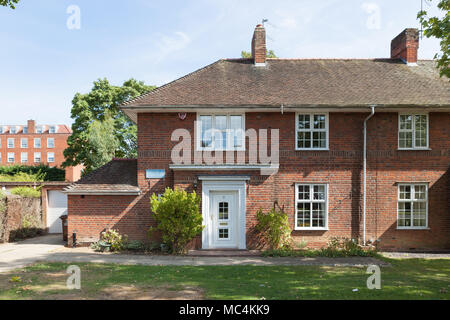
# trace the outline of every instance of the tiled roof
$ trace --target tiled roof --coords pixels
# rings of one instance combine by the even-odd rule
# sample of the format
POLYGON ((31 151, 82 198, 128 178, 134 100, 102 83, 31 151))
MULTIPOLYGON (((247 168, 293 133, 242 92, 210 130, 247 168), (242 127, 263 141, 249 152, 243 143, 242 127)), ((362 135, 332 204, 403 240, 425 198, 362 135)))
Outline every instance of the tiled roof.
POLYGON ((140 192, 137 181, 137 159, 113 159, 112 161, 83 177, 74 184, 73 184, 64 190, 69 194, 139 194, 140 192))
POLYGON ((233 106, 279 106, 283 104, 287 106, 349 106, 374 105, 391 106, 406 105, 450 107, 450 82, 445 78, 440 78, 432 60, 419 60, 417 66, 407 65, 398 59, 268 59, 265 67, 255 67, 251 59, 229 59, 218 61, 128 102, 122 106, 123 110, 148 106, 188 106, 209 107, 214 105, 233 106))
MULTIPOLYGON (((28 126, 24 125, 0 125, 1 128, 2 126, 2 132, 0 132, 1 133, 5 134, 10 133, 10 128, 14 126, 17 130, 16 134, 22 134, 23 132, 23 128, 28 126)), ((56 125, 57 127, 57 132, 55 133, 62 134, 71 134, 72 132, 71 128, 67 125, 63 124, 56 125)), ((45 127, 43 133, 48 133, 49 129, 52 125, 36 125, 36 127, 41 126, 45 127)))

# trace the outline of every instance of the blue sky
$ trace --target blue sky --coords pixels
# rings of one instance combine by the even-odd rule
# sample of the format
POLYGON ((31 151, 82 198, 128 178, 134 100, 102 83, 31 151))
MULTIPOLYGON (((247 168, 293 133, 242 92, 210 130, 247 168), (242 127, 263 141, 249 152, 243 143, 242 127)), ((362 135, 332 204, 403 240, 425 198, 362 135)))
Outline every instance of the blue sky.
MULTIPOLYGON (((161 85, 222 58, 239 57, 242 50, 250 50, 251 35, 256 24, 267 17, 268 48, 273 50, 280 58, 359 58, 390 57, 390 40, 407 27, 419 27, 416 15, 420 8, 420 0, 320 0, 257 0, 185 0, 181 1, 135 0, 21 0, 15 11, 0 6, 0 96, 2 101, 0 124, 23 124, 28 119, 35 119, 40 123, 73 123, 70 117, 71 101, 76 92, 89 92, 94 80, 105 77, 118 86, 131 77, 156 85, 161 85), (66 22, 72 15, 66 11, 71 4, 80 8, 80 29, 69 29, 66 22)), ((440 48, 437 39, 421 39, 419 59, 431 59, 440 48)), ((435 13, 434 8, 425 7, 435 13)))

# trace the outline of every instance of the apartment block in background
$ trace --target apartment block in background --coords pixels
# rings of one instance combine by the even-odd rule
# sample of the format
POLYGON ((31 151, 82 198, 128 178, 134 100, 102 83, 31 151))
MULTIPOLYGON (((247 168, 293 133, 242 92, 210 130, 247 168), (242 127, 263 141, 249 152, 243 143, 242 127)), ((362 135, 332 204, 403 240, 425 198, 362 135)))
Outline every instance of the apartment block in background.
MULTIPOLYGON (((46 125, 36 124, 34 120, 29 120, 26 125, 4 125, 0 124, 0 166, 19 164, 24 165, 37 165, 44 164, 53 167, 60 167, 64 161, 64 157, 63 153, 67 146, 67 139, 73 133, 68 125, 46 125)), ((70 167, 66 169, 66 181, 77 181, 80 177, 81 167, 70 167)))

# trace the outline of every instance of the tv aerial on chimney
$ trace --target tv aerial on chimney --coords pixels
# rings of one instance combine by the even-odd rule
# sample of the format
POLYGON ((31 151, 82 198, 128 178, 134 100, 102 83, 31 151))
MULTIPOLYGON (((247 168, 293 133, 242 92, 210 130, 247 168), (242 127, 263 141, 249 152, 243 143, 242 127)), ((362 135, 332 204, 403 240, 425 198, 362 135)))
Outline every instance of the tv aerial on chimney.
POLYGON ((268 19, 262 19, 262 24, 264 28, 265 24, 265 23, 269 21, 268 19))
MULTIPOLYGON (((421 39, 423 39, 423 27, 421 23, 419 32, 420 38, 421 39)), ((421 13, 423 10, 423 6, 424 0, 421 0, 421 13)), ((425 0, 426 5, 429 7, 431 6, 431 5, 428 0, 425 0)))

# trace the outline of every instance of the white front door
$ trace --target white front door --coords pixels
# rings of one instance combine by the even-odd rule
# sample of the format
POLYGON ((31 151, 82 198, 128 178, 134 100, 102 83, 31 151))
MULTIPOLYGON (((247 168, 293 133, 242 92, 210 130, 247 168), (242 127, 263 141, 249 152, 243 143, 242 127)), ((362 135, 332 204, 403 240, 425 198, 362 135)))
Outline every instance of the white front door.
POLYGON ((238 214, 237 192, 211 192, 210 214, 211 224, 210 234, 211 244, 211 248, 238 248, 238 214))

